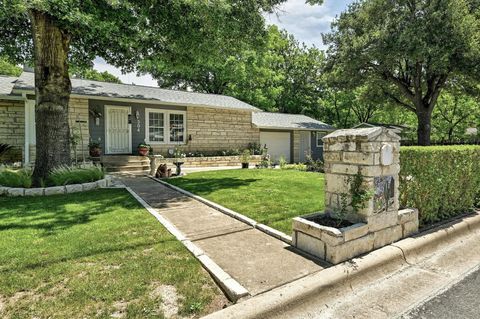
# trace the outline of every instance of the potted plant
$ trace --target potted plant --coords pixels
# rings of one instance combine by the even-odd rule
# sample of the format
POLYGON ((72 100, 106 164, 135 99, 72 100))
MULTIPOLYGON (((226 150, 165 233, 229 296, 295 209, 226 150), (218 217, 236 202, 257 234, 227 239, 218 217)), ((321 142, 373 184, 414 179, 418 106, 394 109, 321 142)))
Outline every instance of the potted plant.
POLYGON ((183 151, 179 148, 175 148, 174 153, 174 155, 175 159, 173 163, 176 167, 176 176, 180 176, 182 174, 181 169, 181 167, 184 163, 184 159, 186 158, 186 154, 182 152, 183 151))
POLYGON ((100 144, 97 142, 92 142, 88 145, 89 147, 89 153, 90 157, 99 157, 101 156, 101 152, 102 150, 100 144))
POLYGON ((246 149, 242 152, 241 157, 242 170, 243 169, 248 169, 249 167, 249 162, 251 158, 250 150, 246 149))
POLYGON ((138 154, 141 156, 147 156, 149 154, 151 146, 148 144, 144 143, 140 143, 137 148, 138 154))

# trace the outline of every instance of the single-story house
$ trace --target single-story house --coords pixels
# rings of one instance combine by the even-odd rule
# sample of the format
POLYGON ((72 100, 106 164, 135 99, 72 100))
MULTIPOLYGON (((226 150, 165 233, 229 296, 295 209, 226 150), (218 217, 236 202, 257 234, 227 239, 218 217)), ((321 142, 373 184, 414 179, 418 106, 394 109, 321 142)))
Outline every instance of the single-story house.
MULTIPOLYGON (((76 149, 77 156, 88 153, 88 143, 97 142, 101 145, 104 155, 136 154, 137 145, 144 142, 151 145, 155 153, 165 154, 176 147, 181 147, 184 152, 208 152, 247 148, 250 143, 265 144, 279 154, 288 149, 285 156, 295 162, 303 160, 299 152, 310 149, 316 154, 313 146, 319 143, 316 139, 333 128, 303 115, 281 115, 265 113, 253 106, 229 96, 188 92, 135 85, 110 83, 73 78, 69 110, 70 129, 79 139, 76 149), (274 132, 285 134, 277 138, 274 132), (276 144, 286 144, 280 147, 276 144)), ((27 163, 33 162, 35 157, 35 106, 34 73, 24 71, 19 78, 0 76, 0 143, 12 144, 17 151, 10 153, 10 159, 27 163)))
POLYGON ((306 162, 306 155, 310 155, 315 159, 323 159, 323 143, 322 138, 330 132, 334 130, 334 127, 304 115, 298 114, 271 113, 267 112, 257 112, 253 113, 252 120, 253 125, 260 130, 260 144, 267 147, 269 153, 273 160, 278 160, 281 155, 289 162, 306 162))

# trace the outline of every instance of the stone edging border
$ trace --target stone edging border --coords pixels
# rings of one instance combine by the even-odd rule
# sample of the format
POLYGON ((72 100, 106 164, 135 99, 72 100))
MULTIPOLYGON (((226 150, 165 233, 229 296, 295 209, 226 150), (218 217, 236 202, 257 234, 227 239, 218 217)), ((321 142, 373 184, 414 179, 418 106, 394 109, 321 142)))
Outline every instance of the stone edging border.
POLYGON ((110 187, 111 180, 108 176, 103 179, 93 182, 78 184, 40 188, 16 188, 0 186, 0 196, 4 195, 12 197, 37 196, 47 196, 61 194, 67 194, 76 193, 80 192, 87 191, 99 188, 105 188, 110 187))
POLYGON ((182 243, 193 256, 199 260, 202 265, 211 275, 214 279, 226 293, 230 300, 236 302, 241 298, 249 295, 249 292, 219 266, 196 245, 192 242, 172 224, 172 223, 162 216, 129 187, 124 188, 153 216, 178 240, 182 243))
POLYGON ((149 175, 146 176, 160 183, 165 186, 184 194, 205 204, 229 216, 234 218, 255 228, 290 245, 292 244, 292 237, 284 233, 270 227, 266 225, 260 223, 246 216, 227 208, 220 205, 202 197, 194 194, 181 188, 149 175))
POLYGON ((323 295, 327 295, 336 285, 358 285, 367 284, 371 279, 374 273, 380 271, 385 274, 394 272, 406 265, 413 265, 432 254, 441 246, 460 239, 466 236, 478 235, 480 231, 480 210, 473 215, 438 227, 426 233, 407 238, 393 244, 371 252, 359 258, 344 262, 269 291, 265 293, 251 298, 242 302, 206 316, 204 319, 265 318, 272 314, 278 314, 281 310, 300 304, 310 298, 321 299, 323 295))

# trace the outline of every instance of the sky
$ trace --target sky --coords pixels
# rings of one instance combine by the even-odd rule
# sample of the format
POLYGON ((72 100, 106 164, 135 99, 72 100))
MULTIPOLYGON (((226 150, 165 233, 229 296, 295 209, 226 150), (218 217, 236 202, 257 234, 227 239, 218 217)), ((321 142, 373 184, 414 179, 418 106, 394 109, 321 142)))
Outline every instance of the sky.
MULTIPOLYGON (((289 0, 281 6, 276 14, 271 14, 266 17, 267 24, 274 24, 294 35, 296 39, 310 46, 314 45, 322 49, 326 48, 322 44, 321 34, 330 31, 330 24, 340 13, 346 9, 349 3, 353 2, 353 0, 325 0, 322 6, 313 6, 305 4, 305 0, 289 0)), ((119 77, 122 82, 129 84, 133 83, 139 85, 157 86, 156 81, 149 75, 138 76, 134 73, 123 74, 120 70, 108 64, 102 58, 97 58, 94 62, 94 68, 99 71, 107 71, 119 77)))

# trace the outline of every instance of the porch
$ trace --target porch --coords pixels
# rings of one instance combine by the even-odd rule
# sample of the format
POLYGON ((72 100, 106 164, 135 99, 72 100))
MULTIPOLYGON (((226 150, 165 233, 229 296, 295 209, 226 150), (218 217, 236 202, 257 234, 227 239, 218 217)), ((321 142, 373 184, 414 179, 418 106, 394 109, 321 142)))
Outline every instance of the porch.
MULTIPOLYGON (((155 160, 155 170, 161 163, 166 163, 168 167, 175 171, 175 166, 173 163, 177 160, 174 158, 163 158, 159 156, 148 157, 131 155, 103 155, 103 156, 92 160, 95 161, 100 162, 107 172, 116 172, 142 175, 151 173, 151 161, 155 160)), ((241 168, 241 160, 240 156, 213 156, 211 157, 188 157, 181 159, 184 163, 182 168, 194 170, 205 168, 241 168)), ((257 164, 261 161, 261 155, 252 155, 249 163, 253 166, 257 164)))

